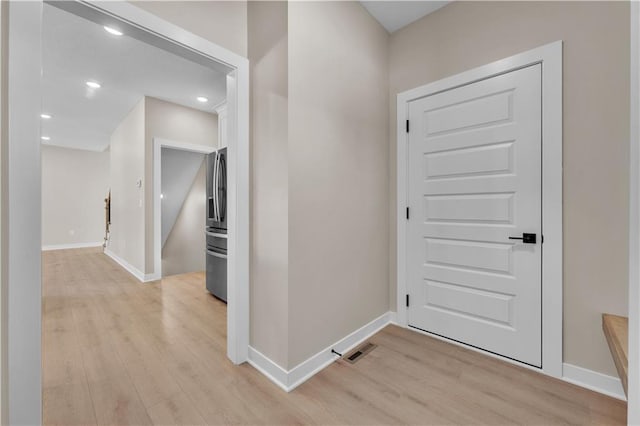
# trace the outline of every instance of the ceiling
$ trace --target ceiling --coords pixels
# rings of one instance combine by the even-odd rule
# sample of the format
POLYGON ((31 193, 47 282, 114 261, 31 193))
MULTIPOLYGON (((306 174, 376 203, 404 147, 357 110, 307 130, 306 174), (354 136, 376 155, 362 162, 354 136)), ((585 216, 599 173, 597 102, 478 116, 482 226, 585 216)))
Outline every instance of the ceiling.
POLYGON ((450 3, 452 1, 360 1, 363 5, 375 19, 379 21, 390 34, 417 20, 433 12, 450 3))
POLYGON ((42 135, 51 138, 45 144, 97 151, 103 151, 109 146, 111 134, 128 113, 145 95, 212 113, 215 106, 226 99, 226 77, 224 72, 207 67, 136 39, 127 35, 126 26, 120 27, 125 34, 120 36, 110 34, 100 25, 45 3, 43 21, 43 113, 52 115, 51 119, 42 119, 42 135), (100 89, 90 89, 85 84, 90 80, 101 83, 100 89), (200 95, 208 98, 208 102, 202 103, 197 100, 200 95))

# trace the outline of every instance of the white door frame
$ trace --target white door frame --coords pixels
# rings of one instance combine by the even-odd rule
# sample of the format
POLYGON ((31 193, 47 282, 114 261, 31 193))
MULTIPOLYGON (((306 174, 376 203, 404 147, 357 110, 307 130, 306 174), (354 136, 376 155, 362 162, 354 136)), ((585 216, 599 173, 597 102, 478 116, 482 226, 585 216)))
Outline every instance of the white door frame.
MULTIPOLYGON (((41 313, 41 188, 39 116, 41 99, 40 86, 41 72, 40 51, 26 52, 20 49, 20 37, 12 37, 14 27, 22 27, 21 33, 37 39, 36 46, 40 46, 42 1, 29 2, 10 2, 9 7, 10 32, 9 37, 10 56, 9 61, 9 135, 7 145, 10 159, 9 169, 3 182, 2 205, 9 208, 9 218, 3 218, 3 229, 10 229, 9 235, 2 233, 3 256, 8 253, 7 264, 2 264, 3 274, 8 266, 7 284, 8 308, 3 314, 8 323, 7 334, 8 370, 2 373, 8 375, 8 407, 2 407, 3 415, 8 414, 9 424, 40 424, 42 420, 41 313)), ((81 2, 227 65, 234 70, 227 75, 228 129, 228 225, 229 229, 228 254, 228 280, 235 283, 228 295, 227 355, 233 363, 240 364, 248 360, 249 324, 249 64, 247 59, 139 8, 128 2, 81 2)))
POLYGON ((153 209, 154 249, 154 272, 151 280, 158 280, 162 278, 162 221, 161 198, 162 187, 161 186, 162 180, 161 176, 162 160, 162 148, 170 148, 185 151, 204 154, 210 154, 216 151, 217 147, 206 146, 173 141, 157 137, 153 137, 153 209))
POLYGON ((542 259, 542 372, 558 378, 562 378, 563 318, 563 276, 562 187, 562 41, 558 41, 453 76, 400 93, 397 97, 397 323, 408 328, 406 300, 406 254, 407 232, 406 209, 408 205, 408 157, 406 123, 408 116, 409 102, 441 92, 466 85, 528 66, 540 63, 542 68, 542 232, 544 236, 542 259))

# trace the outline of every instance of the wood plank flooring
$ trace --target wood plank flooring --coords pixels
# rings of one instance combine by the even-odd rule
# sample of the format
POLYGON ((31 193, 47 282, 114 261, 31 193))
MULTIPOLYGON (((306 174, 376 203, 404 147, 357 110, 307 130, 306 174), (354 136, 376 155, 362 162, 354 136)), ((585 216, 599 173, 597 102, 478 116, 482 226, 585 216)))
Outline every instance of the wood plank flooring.
POLYGON ((226 332, 226 306, 205 292, 203 274, 197 273, 170 277, 158 282, 141 284, 96 248, 43 252, 43 381, 44 423, 48 425, 98 424, 102 425, 299 424, 506 424, 626 424, 626 403, 391 325, 370 339, 379 346, 355 364, 338 361, 289 394, 282 391, 249 365, 233 366, 225 356, 226 332))

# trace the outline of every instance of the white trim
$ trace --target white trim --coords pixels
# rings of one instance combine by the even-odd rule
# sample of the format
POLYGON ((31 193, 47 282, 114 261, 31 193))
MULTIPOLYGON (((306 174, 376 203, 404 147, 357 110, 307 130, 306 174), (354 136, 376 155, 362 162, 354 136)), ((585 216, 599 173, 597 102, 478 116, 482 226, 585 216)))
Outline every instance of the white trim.
MULTIPOLYGON (((157 137, 153 137, 153 227, 154 273, 152 275, 153 279, 161 279, 162 275, 162 221, 161 194, 162 186, 161 182, 162 148, 169 148, 197 153, 208 154, 216 151, 215 147, 178 142, 157 137)), ((203 228, 202 232, 206 232, 203 228)))
POLYGON ((66 244, 50 245, 46 245, 42 246, 42 251, 64 250, 71 249, 87 248, 100 247, 103 245, 103 242, 89 242, 87 243, 76 243, 66 244))
POLYGON ((387 312, 333 344, 304 361, 289 371, 288 382, 289 389, 292 390, 329 365, 338 359, 336 355, 331 353, 332 349, 344 355, 385 327, 391 323, 391 313, 387 312))
POLYGON ((399 326, 401 325, 398 323, 397 312, 393 311, 389 311, 388 314, 389 314, 390 322, 391 324, 399 326))
MULTIPOLYGON (((8 424, 8 399, 7 388, 8 380, 7 355, 8 351, 7 344, 7 302, 6 283, 7 269, 6 238, 8 228, 6 224, 8 220, 5 209, 7 196, 4 186, 5 185, 8 166, 6 159, 8 141, 6 137, 8 133, 7 106, 8 89, 6 85, 8 81, 8 67, 6 63, 0 63, 0 159, 0 193, 0 239, 0 424, 8 424)), ((1 2, 0 7, 0 59, 7 53, 9 31, 8 30, 8 2, 1 2)))
POLYGON ((630 4, 630 130, 630 169, 629 202, 629 268, 628 301, 629 328, 628 333, 628 366, 627 389, 628 402, 627 409, 627 420, 628 424, 640 425, 640 52, 640 4, 633 0, 630 4))
POLYGON ((249 363, 266 376, 281 388, 287 392, 291 391, 340 358, 331 352, 332 349, 344 355, 388 325, 391 324, 395 314, 391 312, 387 312, 321 351, 317 353, 290 370, 286 370, 252 347, 249 347, 249 363))
POLYGON ((108 248, 104 250, 104 254, 109 257, 117 263, 128 272, 141 282, 145 282, 145 274, 141 271, 122 258, 117 255, 108 248))
POLYGON ((227 300, 227 355, 236 365, 248 359, 250 324, 249 283, 250 278, 249 265, 250 254, 249 249, 250 240, 249 231, 250 194, 249 181, 250 170, 249 125, 249 70, 248 61, 244 60, 233 72, 227 75, 227 100, 228 104, 227 127, 227 167, 228 179, 227 204, 228 214, 227 221, 229 238, 228 243, 228 282, 233 283, 228 289, 227 300))
POLYGON ((9 2, 9 41, 8 56, 1 60, 8 60, 8 93, 3 94, 8 101, 8 139, 3 152, 8 168, 3 172, 2 195, 6 214, 3 218, 3 272, 6 279, 6 311, 7 383, 8 413, 2 416, 8 416, 7 424, 42 424, 42 355, 41 313, 42 309, 41 262, 41 211, 40 125, 38 120, 41 104, 42 2, 9 2), (24 49, 26 42, 31 48, 24 49))
POLYGON ((407 205, 407 135, 405 129, 405 121, 408 116, 408 102, 417 99, 538 63, 542 63, 542 127, 543 163, 542 202, 543 210, 542 227, 545 238, 542 254, 542 302, 543 316, 542 373, 562 378, 562 311, 563 307, 562 240, 562 40, 431 83, 398 94, 397 99, 397 279, 397 320, 399 325, 407 328, 407 309, 405 305, 406 283, 406 230, 405 209, 407 205))
MULTIPOLYGON (((344 355, 366 340, 370 338, 388 325, 397 325, 395 312, 389 311, 325 349, 317 353, 290 370, 285 369, 254 348, 250 346, 248 362, 255 368, 286 392, 290 392, 330 365, 339 358, 331 352, 332 348, 344 355)), ((563 374, 559 379, 590 390, 622 400, 626 400, 620 379, 570 364, 563 363, 563 374)), ((498 360, 507 363, 539 373, 541 369, 491 353, 417 329, 408 328, 418 333, 498 360)))
POLYGON ((212 108, 218 115, 226 113, 227 109, 227 103, 226 99, 225 99, 212 108))
POLYGON ((277 364, 257 350, 251 346, 249 346, 249 352, 248 363, 251 365, 264 375, 275 384, 288 393, 290 390, 287 385, 289 372, 277 364))
POLYGON ((565 381, 621 400, 626 401, 626 397, 622 385, 621 380, 617 377, 607 375, 591 370, 570 364, 564 362, 563 367, 563 375, 562 379, 565 381))

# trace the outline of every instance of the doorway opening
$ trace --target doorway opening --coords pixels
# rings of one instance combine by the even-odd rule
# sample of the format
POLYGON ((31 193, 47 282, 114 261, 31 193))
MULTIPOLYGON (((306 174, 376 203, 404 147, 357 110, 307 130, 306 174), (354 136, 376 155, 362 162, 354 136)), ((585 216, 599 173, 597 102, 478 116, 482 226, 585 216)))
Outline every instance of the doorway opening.
MULTIPOLYGON (((9 89, 9 150, 11 157, 7 178, 8 192, 22 196, 8 200, 10 228, 14 237, 8 239, 8 262, 12 267, 8 276, 9 316, 26 319, 11 321, 7 331, 9 371, 24 371, 29 373, 13 376, 8 385, 10 422, 35 424, 42 422, 42 357, 41 334, 48 328, 65 327, 63 318, 42 324, 41 237, 46 215, 52 211, 50 202, 41 198, 41 180, 40 157, 42 149, 85 151, 96 156, 122 154, 128 162, 116 177, 128 192, 112 191, 112 226, 108 246, 127 270, 138 270, 137 281, 147 281, 154 272, 153 235, 153 143, 140 144, 137 151, 131 144, 122 143, 115 149, 110 138, 107 149, 97 136, 101 123, 113 110, 105 107, 93 123, 81 119, 83 110, 107 100, 120 106, 127 104, 123 87, 132 82, 126 78, 134 63, 152 59, 138 56, 131 44, 146 44, 148 49, 136 52, 159 56, 173 55, 183 71, 191 64, 193 69, 208 69, 222 76, 224 98, 227 103, 228 175, 229 293, 225 335, 222 353, 235 364, 246 362, 248 345, 248 66, 246 59, 164 21, 128 3, 116 2, 97 5, 80 2, 12 3, 9 9, 10 31, 10 50, 9 72, 12 83, 9 89), (44 82, 40 74, 42 49, 56 40, 46 39, 47 11, 56 14, 64 13, 95 28, 90 38, 78 33, 72 43, 77 47, 94 37, 102 37, 113 46, 129 43, 129 48, 120 51, 108 77, 100 79, 100 68, 92 68, 107 56, 98 49, 86 53, 91 60, 73 67, 76 74, 86 74, 81 78, 58 79, 57 85, 47 85, 47 79, 71 64, 63 62, 80 56, 59 57, 54 67, 47 68, 45 56, 44 82), (78 103, 66 106, 55 101, 78 92, 78 103), (138 225, 127 227, 123 218, 140 218, 138 225), (114 243, 118 232, 126 238, 117 249, 114 243), (70 129, 76 131, 78 137, 74 139, 63 132, 70 129), (116 204, 123 206, 123 214, 117 219, 116 204), (91 149, 79 145, 96 142, 91 149)), ((127 89, 136 89, 144 96, 126 113, 144 112, 148 102, 169 103, 181 106, 193 102, 189 109, 196 110, 210 98, 213 111, 214 98, 200 92, 174 93, 166 96, 152 92, 152 86, 138 87, 133 84, 127 89)), ((92 290, 101 292, 101 300, 109 300, 112 282, 133 278, 117 269, 112 278, 92 290)), ((112 178, 113 162, 109 163, 108 189, 91 192, 102 202, 109 190, 117 186, 112 178)), ((135 76, 152 85, 155 77, 168 69, 157 67, 156 72, 135 76)), ((66 237, 77 236, 82 227, 62 229, 66 237)), ((144 134, 144 126, 134 126, 130 129, 138 134, 144 134)), ((129 117, 118 112, 121 125, 129 117)), ((55 274, 57 269, 54 261, 49 270, 55 274)), ((92 265, 84 262, 75 271, 92 265)), ((69 28, 62 25, 56 29, 68 32, 69 28)), ((212 89, 211 85, 202 85, 202 90, 212 89)), ((120 281, 119 289, 126 288, 126 284, 120 281)))
POLYGON ((207 163, 208 155, 216 152, 217 148, 171 141, 160 138, 154 138, 153 160, 154 172, 154 280, 176 274, 206 270, 206 235, 205 230, 208 211, 208 170, 207 163))

